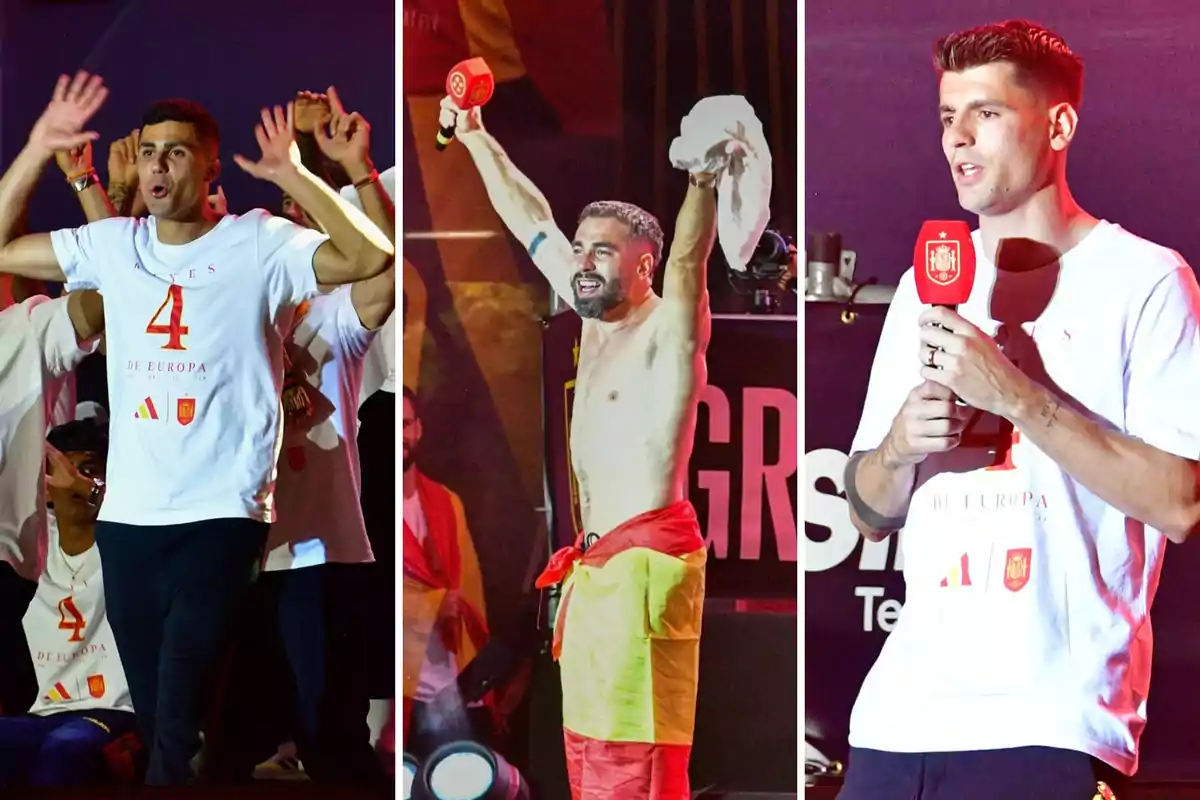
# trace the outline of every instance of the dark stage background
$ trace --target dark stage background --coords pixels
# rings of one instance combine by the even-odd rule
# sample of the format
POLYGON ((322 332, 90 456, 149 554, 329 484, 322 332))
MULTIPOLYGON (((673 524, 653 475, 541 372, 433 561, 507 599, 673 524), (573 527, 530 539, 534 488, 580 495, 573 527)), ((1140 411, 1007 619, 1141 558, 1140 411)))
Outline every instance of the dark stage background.
MULTIPOLYGON (((912 245, 923 219, 967 218, 957 203, 939 143, 937 84, 930 57, 933 40, 953 30, 1013 17, 1025 17, 1057 30, 1086 62, 1080 131, 1071 153, 1069 171, 1074 196, 1091 212, 1181 252, 1193 265, 1200 262, 1200 230, 1191 219, 1200 167, 1192 152, 1196 123, 1190 118, 1200 96, 1194 73, 1200 29, 1200 5, 1161 0, 1132 4, 1103 0, 1064 0, 1050 5, 1026 0, 932 0, 917 4, 806 2, 805 230, 842 232, 846 248, 858 251, 857 277, 894 285, 911 262, 912 245)), ((850 708, 905 593, 892 542, 864 546, 854 533, 840 492, 842 467, 857 424, 885 307, 863 308, 854 326, 841 324, 838 309, 822 304, 806 305, 805 509, 806 531, 806 727, 810 738, 831 757, 844 759, 850 708)), ((1195 678, 1200 662, 1194 577, 1200 569, 1200 548, 1169 546, 1154 608, 1155 658, 1139 780, 1200 779, 1200 746, 1192 735, 1200 710, 1195 678)))

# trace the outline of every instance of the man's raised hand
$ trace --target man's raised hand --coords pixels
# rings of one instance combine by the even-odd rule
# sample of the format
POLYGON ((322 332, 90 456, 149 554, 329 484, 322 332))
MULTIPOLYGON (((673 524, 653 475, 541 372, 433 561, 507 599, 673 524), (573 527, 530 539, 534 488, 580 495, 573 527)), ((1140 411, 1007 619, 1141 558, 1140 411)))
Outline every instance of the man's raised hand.
POLYGON ((325 156, 341 165, 355 182, 370 174, 372 168, 370 158, 370 126, 359 113, 347 113, 335 87, 330 86, 327 91, 330 113, 328 125, 322 124, 315 126, 314 133, 318 145, 325 156))
POLYGON ((108 93, 101 77, 80 70, 73 79, 63 74, 58 80, 51 101, 32 129, 29 139, 29 145, 47 159, 60 151, 70 151, 98 139, 100 135, 94 131, 85 131, 84 127, 104 103, 108 93))
POLYGON ((277 183, 280 178, 294 173, 301 168, 301 155, 294 136, 294 103, 288 103, 286 110, 276 105, 273 110, 264 108, 261 113, 261 123, 256 126, 255 134, 262 153, 260 160, 255 162, 241 155, 234 155, 234 162, 246 172, 256 178, 277 183))
POLYGON ((110 190, 114 186, 121 186, 132 191, 138 187, 139 179, 137 168, 137 162, 140 144, 140 129, 132 132, 127 136, 111 143, 108 160, 108 174, 110 190))
POLYGON ((80 146, 66 151, 61 150, 54 153, 57 164, 67 179, 72 180, 90 173, 94 170, 93 163, 92 146, 90 141, 80 146))

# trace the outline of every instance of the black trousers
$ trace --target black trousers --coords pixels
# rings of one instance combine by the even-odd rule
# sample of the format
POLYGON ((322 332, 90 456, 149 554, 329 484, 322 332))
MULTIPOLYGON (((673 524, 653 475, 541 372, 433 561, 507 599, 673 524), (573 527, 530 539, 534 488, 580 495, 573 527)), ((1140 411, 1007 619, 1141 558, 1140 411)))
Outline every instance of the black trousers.
POLYGON ((226 783, 250 780, 255 765, 273 753, 280 742, 293 738, 307 774, 315 781, 359 785, 382 785, 386 778, 369 740, 367 717, 370 699, 366 679, 367 638, 380 633, 365 580, 370 564, 328 564, 298 569, 261 573, 239 630, 237 646, 230 666, 213 755, 213 779, 226 783))
POLYGON ((395 622, 397 521, 395 512, 397 455, 395 445, 396 395, 382 390, 375 393, 363 403, 359 411, 361 425, 358 435, 361 469, 361 506, 375 561, 366 571, 373 617, 377 622, 369 642, 370 651, 367 680, 371 699, 395 698, 395 622))
POLYGON ((36 591, 36 583, 20 577, 8 562, 0 562, 0 713, 7 715, 24 714, 30 709, 37 695, 37 680, 22 623, 23 618, 36 591))
POLYGON ((257 571, 268 530, 267 524, 247 519, 220 519, 168 526, 136 526, 100 521, 95 528, 104 574, 107 613, 121 657, 137 718, 138 731, 148 757, 146 784, 162 786, 184 785, 193 782, 191 762, 200 746, 199 735, 217 671, 228 645, 232 623, 242 607, 257 571))
POLYGON ((838 800, 1011 800, 1091 800, 1097 793, 1097 781, 1105 781, 1121 798, 1126 780, 1116 770, 1083 753, 1049 747, 1021 747, 1008 749, 935 753, 895 753, 852 748, 848 759, 846 779, 838 800))

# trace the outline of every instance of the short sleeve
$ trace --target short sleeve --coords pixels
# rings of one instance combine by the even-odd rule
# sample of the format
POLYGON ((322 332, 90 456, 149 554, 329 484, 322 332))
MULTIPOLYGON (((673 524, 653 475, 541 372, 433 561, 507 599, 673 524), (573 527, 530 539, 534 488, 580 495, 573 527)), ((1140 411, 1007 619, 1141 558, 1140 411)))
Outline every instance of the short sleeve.
POLYGON ((68 291, 83 289, 103 290, 103 272, 105 265, 121 264, 121 250, 130 248, 132 244, 132 230, 137 221, 127 218, 111 218, 77 228, 56 230, 50 234, 53 250, 66 279, 68 291))
POLYGON ((1200 459, 1200 416, 1195 412, 1200 389, 1200 288, 1192 269, 1180 259, 1180 265, 1155 285, 1138 315, 1126 366, 1126 432, 1154 447, 1187 459, 1200 459))
POLYGON ((358 359, 364 358, 378 332, 367 328, 363 325, 353 304, 351 285, 339 287, 335 294, 336 303, 332 317, 336 330, 337 338, 344 351, 353 358, 358 359))
POLYGON ((77 341, 76 332, 68 311, 68 295, 52 300, 42 297, 36 297, 26 301, 30 322, 36 337, 46 373, 57 379, 72 372, 81 361, 96 350, 98 343, 98 336, 81 346, 77 341))
MULTIPOLYGON (((395 197, 395 167, 391 167, 379 175, 379 183, 384 189, 387 195, 394 201, 395 197)), ((349 185, 339 190, 340 196, 349 203, 361 211, 363 210, 362 203, 357 189, 353 185, 349 185)))
POLYGON ((284 218, 274 216, 265 211, 251 212, 260 215, 258 231, 258 245, 260 261, 266 276, 271 309, 295 306, 317 293, 317 281, 313 263, 316 250, 328 240, 328 236, 318 231, 308 229, 284 218))
POLYGON ((910 268, 901 279, 888 309, 871 369, 867 392, 859 425, 852 444, 851 453, 873 450, 881 444, 909 393, 921 382, 920 367, 916 357, 918 351, 919 333, 917 322, 923 308, 917 296, 913 273, 910 268))

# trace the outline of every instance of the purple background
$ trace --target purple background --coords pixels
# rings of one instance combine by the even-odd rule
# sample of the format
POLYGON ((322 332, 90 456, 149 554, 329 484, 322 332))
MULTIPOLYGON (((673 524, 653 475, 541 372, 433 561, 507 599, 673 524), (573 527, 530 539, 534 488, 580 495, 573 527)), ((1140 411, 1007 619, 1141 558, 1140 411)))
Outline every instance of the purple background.
MULTIPOLYGON (((0 163, 7 165, 22 147, 30 129, 50 98, 57 75, 84 68, 104 76, 111 96, 90 126, 102 134, 93 157, 104 182, 110 141, 136 128, 146 107, 155 100, 179 96, 202 103, 221 125, 223 171, 220 180, 234 212, 256 207, 278 208, 278 190, 243 173, 230 158, 236 152, 255 159, 259 153, 253 132, 262 105, 288 102, 300 88, 321 92, 334 83, 349 109, 361 112, 372 126, 372 153, 380 171, 395 164, 395 6, 392 0, 209 0, 194 3, 139 0, 52 3, 23 0, 0 0, 0 163)), ((76 198, 58 181, 59 171, 52 165, 35 194, 29 218, 32 231, 83 224, 76 198)))
POLYGON ((940 36, 958 29, 1020 16, 1056 30, 1084 60, 1085 75, 1079 134, 1071 149, 1068 173, 1075 198, 1090 212, 1182 253, 1193 265, 1200 260, 1200 227, 1193 222, 1193 206, 1200 197, 1200 161, 1193 152, 1200 122, 1190 120, 1200 106, 1200 50, 1200 4, 1150 0, 1134 3, 1111 0, 1061 0, 1053 4, 1024 0, 927 0, 917 3, 810 1, 805 3, 805 230, 840 231, 846 248, 858 251, 857 276, 894 285, 910 263, 913 244, 923 219, 968 218, 958 206, 941 148, 937 108, 937 79, 931 61, 932 43, 940 36))

